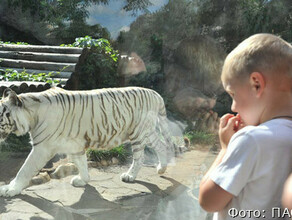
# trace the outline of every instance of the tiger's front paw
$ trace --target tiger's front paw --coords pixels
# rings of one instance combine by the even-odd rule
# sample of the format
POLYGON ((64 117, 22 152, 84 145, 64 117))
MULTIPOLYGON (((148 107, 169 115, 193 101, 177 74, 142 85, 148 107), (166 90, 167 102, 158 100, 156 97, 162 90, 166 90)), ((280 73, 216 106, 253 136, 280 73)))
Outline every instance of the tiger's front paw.
POLYGON ((120 177, 120 179, 124 182, 134 182, 135 178, 135 177, 127 173, 123 173, 120 177))
POLYGON ((0 187, 0 196, 7 197, 12 197, 21 193, 22 189, 21 189, 14 185, 10 184, 8 185, 4 185, 0 187))

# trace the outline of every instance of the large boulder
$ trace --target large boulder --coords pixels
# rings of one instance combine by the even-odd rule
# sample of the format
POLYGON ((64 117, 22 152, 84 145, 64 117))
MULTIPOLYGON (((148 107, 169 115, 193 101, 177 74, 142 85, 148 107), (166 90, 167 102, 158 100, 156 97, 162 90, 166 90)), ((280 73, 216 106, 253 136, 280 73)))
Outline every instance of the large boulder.
POLYGON ((192 124, 196 130, 206 131, 213 133, 217 132, 219 123, 219 118, 217 113, 210 110, 214 108, 216 101, 215 97, 211 98, 205 95, 199 90, 191 87, 187 87, 187 88, 180 90, 174 98, 173 101, 178 111, 184 115, 188 121, 192 122, 192 124))
POLYGON ((203 94, 200 90, 192 88, 193 87, 187 87, 177 92, 177 93, 173 100, 174 103, 179 112, 186 116, 186 118, 192 119, 193 118, 197 117, 199 112, 206 111, 208 111, 213 108, 216 102, 216 98, 210 98, 203 94))
POLYGON ((210 97, 220 94, 223 90, 221 84, 220 76, 222 67, 226 54, 221 46, 216 41, 209 37, 205 36, 196 36, 191 39, 187 39, 182 41, 174 52, 173 58, 171 62, 167 62, 165 69, 165 91, 176 96, 178 92, 185 88, 190 87, 200 90, 203 93, 210 97))
POLYGON ((226 55, 223 49, 220 45, 211 38, 204 36, 196 36, 191 39, 187 39, 182 41, 174 52, 172 59, 168 59, 172 62, 167 62, 165 70, 165 91, 173 96, 173 102, 176 109, 189 121, 194 125, 196 130, 199 130, 211 132, 217 132, 219 121, 218 114, 212 111, 216 103, 216 97, 222 93, 223 89, 220 78, 222 66, 226 55))
POLYGON ((121 55, 119 61, 117 69, 117 74, 119 78, 120 82, 119 83, 120 86, 127 86, 129 82, 130 78, 142 72, 146 72, 146 67, 143 60, 141 58, 136 52, 131 52, 130 55, 124 54, 121 55))

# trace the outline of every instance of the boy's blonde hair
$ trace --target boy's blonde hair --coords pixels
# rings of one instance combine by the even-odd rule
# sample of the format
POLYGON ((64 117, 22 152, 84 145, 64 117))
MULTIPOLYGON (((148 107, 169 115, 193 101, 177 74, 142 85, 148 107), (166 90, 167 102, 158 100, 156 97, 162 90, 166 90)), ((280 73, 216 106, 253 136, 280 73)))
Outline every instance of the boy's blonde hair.
POLYGON ((221 78, 223 83, 229 80, 236 79, 242 79, 249 76, 253 72, 259 72, 263 74, 289 74, 290 77, 292 77, 292 46, 281 38, 271 34, 257 34, 248 38, 241 43, 229 54, 225 60, 222 71, 221 78))

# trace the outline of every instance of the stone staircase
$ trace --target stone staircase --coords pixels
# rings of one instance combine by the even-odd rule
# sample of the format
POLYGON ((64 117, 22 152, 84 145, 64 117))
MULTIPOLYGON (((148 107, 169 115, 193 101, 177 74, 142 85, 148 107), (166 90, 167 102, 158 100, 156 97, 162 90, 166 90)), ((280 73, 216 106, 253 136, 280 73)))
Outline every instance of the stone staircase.
MULTIPOLYGON (((12 69, 21 72, 25 70, 26 73, 36 74, 43 73, 50 74, 50 78, 51 77, 60 81, 60 84, 64 86, 75 70, 76 65, 83 50, 82 48, 72 47, 49 46, 31 45, 20 45, 4 44, 0 44, 0 69, 12 69)), ((43 83, 25 82, 20 83, 8 82, 0 82, 0 87, 12 87, 17 88, 15 86, 25 83, 31 88, 38 87, 43 83)), ((28 86, 21 86, 26 88, 28 86)), ((17 91, 20 93, 23 91, 17 91)))

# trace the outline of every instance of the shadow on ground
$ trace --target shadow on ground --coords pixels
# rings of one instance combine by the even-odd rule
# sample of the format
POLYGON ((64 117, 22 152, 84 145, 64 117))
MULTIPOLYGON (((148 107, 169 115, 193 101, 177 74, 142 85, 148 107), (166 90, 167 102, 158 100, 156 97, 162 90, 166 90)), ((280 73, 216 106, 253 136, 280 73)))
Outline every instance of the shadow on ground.
POLYGON ((92 179, 85 187, 76 188, 70 185, 70 180, 73 176, 58 180, 52 180, 49 182, 41 185, 29 187, 21 195, 11 198, 0 198, 0 219, 11 220, 19 219, 24 220, 28 219, 33 220, 54 219, 59 220, 89 220, 93 219, 106 220, 110 219, 131 220, 174 220, 209 219, 208 215, 200 208, 196 197, 198 193, 198 189, 192 183, 201 165, 205 161, 201 159, 207 157, 206 153, 192 151, 187 153, 174 167, 170 167, 164 176, 158 176, 155 172, 155 168, 143 167, 140 172, 135 182, 131 184, 121 182, 119 179, 119 174, 127 170, 128 166, 122 167, 116 167, 113 172, 95 169, 91 169, 90 172, 92 179))

